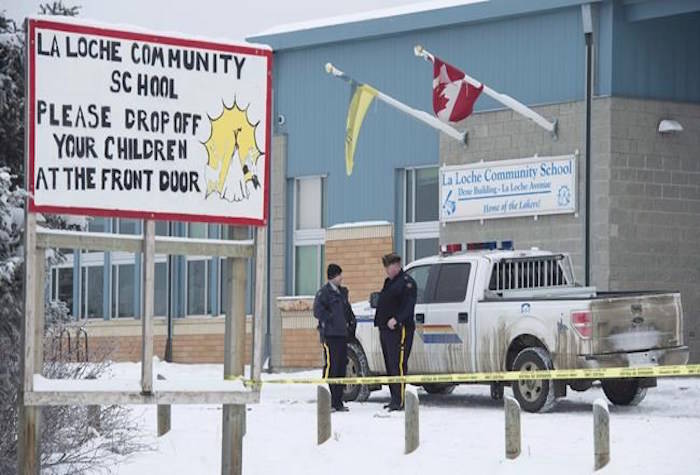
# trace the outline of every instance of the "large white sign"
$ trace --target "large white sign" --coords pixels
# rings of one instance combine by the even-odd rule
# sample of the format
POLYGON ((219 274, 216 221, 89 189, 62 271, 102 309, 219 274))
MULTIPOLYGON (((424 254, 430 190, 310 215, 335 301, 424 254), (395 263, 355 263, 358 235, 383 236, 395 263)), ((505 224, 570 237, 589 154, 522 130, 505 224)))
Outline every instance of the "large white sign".
POLYGON ((473 220, 566 213, 574 213, 576 209, 576 155, 542 157, 492 162, 483 162, 465 165, 442 167, 440 171, 440 221, 452 221, 473 220))
POLYGON ((120 30, 72 22, 34 19, 29 22, 28 160, 32 211, 59 213, 262 225, 267 221, 270 139, 270 91, 272 51, 263 47, 228 44, 120 30))

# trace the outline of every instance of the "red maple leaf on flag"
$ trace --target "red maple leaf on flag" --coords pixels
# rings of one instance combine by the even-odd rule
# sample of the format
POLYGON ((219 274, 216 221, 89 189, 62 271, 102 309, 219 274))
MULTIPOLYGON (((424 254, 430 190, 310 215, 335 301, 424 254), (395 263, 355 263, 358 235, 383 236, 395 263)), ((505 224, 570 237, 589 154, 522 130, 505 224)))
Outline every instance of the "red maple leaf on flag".
POLYGON ((433 60, 434 68, 433 93, 433 107, 436 116, 445 122, 457 122, 463 120, 472 113, 474 104, 478 98, 483 88, 483 84, 477 87, 467 82, 464 73, 450 64, 444 62, 435 56, 433 60))

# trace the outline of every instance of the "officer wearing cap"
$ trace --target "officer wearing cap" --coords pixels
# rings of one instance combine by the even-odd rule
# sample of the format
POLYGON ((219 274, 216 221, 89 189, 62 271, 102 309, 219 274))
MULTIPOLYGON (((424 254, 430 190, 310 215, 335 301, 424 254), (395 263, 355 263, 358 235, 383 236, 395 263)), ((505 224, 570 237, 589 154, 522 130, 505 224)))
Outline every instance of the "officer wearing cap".
MULTIPOLYGON (((341 378, 346 376, 347 360, 347 345, 348 339, 354 337, 356 322, 349 300, 349 293, 347 288, 341 285, 343 281, 342 269, 336 264, 328 264, 327 273, 328 281, 316 294, 313 307, 314 315, 319 321, 319 330, 323 347, 325 363, 323 375, 324 378, 341 378)), ((330 384, 332 409, 336 412, 345 412, 349 409, 343 404, 343 395, 344 385, 336 384, 330 384)))
MULTIPOLYGON (((416 284, 412 277, 405 273, 401 266, 401 258, 398 254, 393 253, 383 256, 382 261, 387 275, 377 305, 374 323, 380 332, 380 338, 387 374, 391 376, 404 376, 407 372, 407 363, 411 350, 415 328, 414 313, 417 295, 416 284)), ((402 410, 404 406, 404 396, 405 384, 390 384, 391 403, 384 407, 390 411, 402 410)))

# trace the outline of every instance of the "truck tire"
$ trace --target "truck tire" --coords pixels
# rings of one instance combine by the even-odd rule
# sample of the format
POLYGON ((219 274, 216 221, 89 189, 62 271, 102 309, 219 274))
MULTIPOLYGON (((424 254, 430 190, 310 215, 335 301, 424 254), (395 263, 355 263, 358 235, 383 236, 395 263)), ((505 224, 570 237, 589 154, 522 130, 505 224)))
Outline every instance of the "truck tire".
MULTIPOLYGON (((347 348, 348 363, 346 373, 346 377, 363 377, 370 376, 369 364, 366 356, 360 344, 354 341, 348 343, 347 348)), ((371 392, 369 386, 365 385, 346 385, 344 390, 343 401, 350 401, 363 402, 367 400, 371 392)))
POLYGON ((570 389, 578 392, 582 392, 586 391, 592 387, 592 380, 572 380, 568 382, 570 389))
POLYGON ((647 388, 640 387, 640 382, 636 379, 604 379, 602 382, 602 388, 607 398, 612 404, 620 406, 635 406, 642 402, 646 395, 647 388))
MULTIPOLYGON (((512 386, 513 394, 518 401, 522 409, 529 412, 546 412, 552 409, 556 401, 555 397, 553 380, 523 380, 521 381, 514 381, 512 386)), ((517 355, 514 361, 512 371, 525 371, 548 370, 553 369, 553 364, 550 356, 545 349, 537 347, 531 347, 523 350, 517 355)))
POLYGON ((455 384, 439 383, 434 383, 430 384, 423 384, 422 386, 425 391, 429 394, 433 394, 444 395, 451 394, 454 390, 456 386, 455 384))

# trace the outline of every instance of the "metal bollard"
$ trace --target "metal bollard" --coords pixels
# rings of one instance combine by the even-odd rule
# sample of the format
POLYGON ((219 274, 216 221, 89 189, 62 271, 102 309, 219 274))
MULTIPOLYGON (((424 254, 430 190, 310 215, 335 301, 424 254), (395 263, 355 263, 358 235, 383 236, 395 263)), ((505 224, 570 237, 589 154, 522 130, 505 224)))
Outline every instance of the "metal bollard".
POLYGON ((594 470, 598 470, 604 467, 609 463, 610 459, 609 411, 607 403, 602 399, 597 399, 594 403, 593 407, 594 431, 594 470))
POLYGON ((521 453, 521 434, 520 411, 520 406, 517 400, 509 396, 505 396, 504 400, 505 418, 505 443, 506 459, 516 459, 521 453))
MULTIPOLYGON (((157 405, 157 424, 158 438, 168 433, 171 429, 171 405, 157 405)), ((158 373, 157 378, 159 380, 165 380, 166 378, 162 375, 158 373)))
POLYGON ((414 388, 406 388, 405 393, 405 454, 409 454, 415 451, 419 445, 419 399, 417 393, 414 388))
POLYGON ((331 398, 330 391, 324 386, 319 385, 317 388, 317 443, 319 446, 331 438, 331 398))

